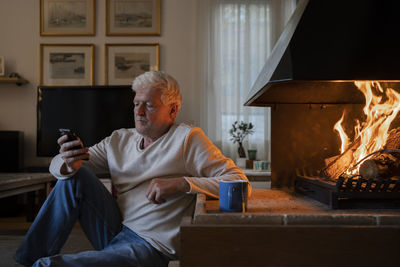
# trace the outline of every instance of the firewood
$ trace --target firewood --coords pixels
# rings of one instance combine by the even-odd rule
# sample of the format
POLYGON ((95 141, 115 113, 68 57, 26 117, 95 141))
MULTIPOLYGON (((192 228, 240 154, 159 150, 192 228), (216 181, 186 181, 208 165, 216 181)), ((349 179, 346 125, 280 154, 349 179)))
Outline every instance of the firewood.
POLYGON ((360 138, 357 138, 349 147, 345 152, 340 155, 335 159, 329 163, 326 167, 321 170, 321 174, 326 177, 333 179, 337 179, 349 166, 349 163, 353 161, 353 154, 355 150, 359 147, 360 143, 360 138))
POLYGON ((368 159, 363 162, 360 166, 359 172, 362 177, 367 179, 374 178, 389 178, 400 174, 400 153, 394 151, 400 149, 400 127, 388 131, 388 138, 386 142, 384 151, 381 153, 377 153, 373 155, 368 159))
MULTIPOLYGON (((381 153, 377 153, 372 156, 363 162, 360 167, 360 174, 365 178, 379 178, 377 177, 385 178, 391 175, 400 175, 398 168, 400 168, 400 153, 392 153, 388 151, 381 153)), ((349 166, 350 162, 352 162, 354 157, 353 154, 360 144, 360 138, 357 138, 349 147, 345 152, 338 156, 336 156, 325 159, 325 168, 320 171, 321 175, 333 179, 337 179, 349 166)), ((393 129, 389 132, 387 141, 385 145, 385 149, 392 150, 400 149, 400 127, 393 129)))
POLYGON ((340 155, 336 155, 325 159, 324 162, 325 160, 325 166, 327 166, 332 162, 337 159, 340 155))
POLYGON ((400 175, 400 162, 398 158, 394 155, 399 153, 392 153, 385 151, 378 154, 373 155, 370 159, 365 160, 360 166, 359 172, 362 177, 366 179, 374 178, 381 179, 385 179, 390 178, 394 176, 400 175))
POLYGON ((388 138, 386 142, 385 148, 390 149, 400 149, 400 127, 393 129, 389 131, 389 133, 388 138))

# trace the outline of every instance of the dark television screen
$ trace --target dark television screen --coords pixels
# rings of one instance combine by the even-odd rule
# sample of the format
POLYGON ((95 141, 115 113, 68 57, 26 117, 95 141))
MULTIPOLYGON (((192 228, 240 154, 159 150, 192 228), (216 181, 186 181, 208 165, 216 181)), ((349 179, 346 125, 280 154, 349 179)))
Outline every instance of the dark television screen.
POLYGON ((59 137, 59 128, 69 128, 75 131, 77 135, 81 138, 85 146, 88 147, 100 141, 111 134, 113 130, 124 128, 134 128, 133 102, 134 94, 130 86, 38 86, 37 113, 37 156, 51 157, 58 154, 59 148, 57 141, 59 137))

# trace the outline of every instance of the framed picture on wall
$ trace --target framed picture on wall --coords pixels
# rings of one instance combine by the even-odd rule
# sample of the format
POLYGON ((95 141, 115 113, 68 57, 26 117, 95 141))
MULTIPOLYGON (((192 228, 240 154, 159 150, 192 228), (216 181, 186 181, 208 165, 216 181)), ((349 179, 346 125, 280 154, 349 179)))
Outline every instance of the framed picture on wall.
POLYGON ((95 34, 95 16, 94 12, 95 8, 95 0, 40 0, 40 17, 41 21, 40 34, 42 36, 90 36, 95 34))
POLYGON ((41 44, 40 49, 40 85, 93 85, 94 79, 94 44, 41 44))
POLYGON ((105 44, 105 85, 127 85, 131 84, 134 78, 147 71, 152 70, 159 70, 159 44, 155 43, 150 44, 105 44))
POLYGON ((160 35, 161 21, 161 0, 106 0, 106 35, 111 36, 121 36, 160 35))
POLYGON ((5 74, 5 67, 4 60, 4 56, 0 56, 0 76, 4 76, 5 74))

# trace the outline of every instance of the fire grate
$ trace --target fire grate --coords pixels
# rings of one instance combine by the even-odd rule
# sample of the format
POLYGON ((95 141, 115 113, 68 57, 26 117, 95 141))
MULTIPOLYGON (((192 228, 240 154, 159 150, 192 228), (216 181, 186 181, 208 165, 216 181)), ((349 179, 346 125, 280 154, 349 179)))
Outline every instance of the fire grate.
POLYGON ((396 176, 388 179, 383 179, 375 178, 365 179, 360 176, 350 177, 339 177, 339 179, 335 180, 318 176, 317 174, 312 174, 308 170, 296 170, 295 191, 317 200, 327 205, 333 209, 360 208, 400 208, 400 177, 396 176))
POLYGON ((385 192, 389 193, 394 192, 400 192, 400 179, 397 177, 393 177, 389 179, 379 179, 375 178, 365 179, 360 176, 355 177, 350 177, 348 178, 340 177, 336 183, 337 190, 341 192, 365 192, 369 194, 369 192, 385 192))

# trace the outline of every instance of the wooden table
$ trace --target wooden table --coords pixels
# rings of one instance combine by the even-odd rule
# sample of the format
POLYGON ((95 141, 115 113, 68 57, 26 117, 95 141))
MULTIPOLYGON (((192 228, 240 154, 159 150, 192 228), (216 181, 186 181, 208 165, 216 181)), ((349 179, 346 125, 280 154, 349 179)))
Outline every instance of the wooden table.
POLYGON ((0 173, 0 198, 2 198, 21 194, 28 193, 28 207, 27 221, 33 221, 35 214, 35 195, 37 191, 42 192, 42 195, 45 197, 49 194, 50 190, 50 183, 57 180, 49 173, 0 173))
POLYGON ((218 200, 207 199, 203 194, 198 194, 194 217, 184 217, 181 226, 181 248, 180 267, 215 266, 245 267, 257 266, 277 266, 281 267, 302 266, 312 267, 327 266, 399 266, 398 253, 400 249, 400 210, 331 210, 328 206, 309 198, 279 190, 255 188, 248 202, 248 211, 244 213, 234 213, 220 212, 218 208, 218 200))

